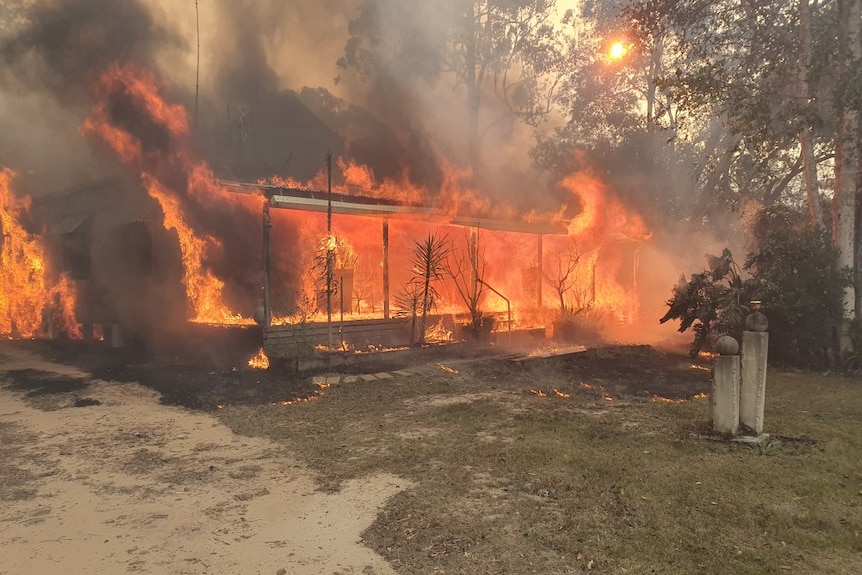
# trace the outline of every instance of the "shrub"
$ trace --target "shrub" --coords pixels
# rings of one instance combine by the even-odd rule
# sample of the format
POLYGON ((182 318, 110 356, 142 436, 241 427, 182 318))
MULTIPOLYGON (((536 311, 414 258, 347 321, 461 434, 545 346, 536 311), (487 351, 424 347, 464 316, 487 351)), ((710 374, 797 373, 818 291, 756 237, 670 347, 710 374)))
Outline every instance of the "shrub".
POLYGON ((673 289, 673 297, 667 303, 669 310, 660 320, 661 324, 673 319, 680 320, 679 332, 684 332, 691 327, 695 335, 691 350, 692 357, 707 345, 708 338, 726 334, 740 338, 744 319, 748 311, 747 305, 749 299, 745 292, 745 285, 730 251, 725 248, 719 257, 707 255, 709 268, 699 273, 693 274, 688 281, 684 275, 673 289))
POLYGON ((771 363, 807 368, 820 368, 828 366, 835 339, 833 334, 843 315, 843 291, 851 277, 838 267, 838 253, 825 229, 809 225, 801 214, 788 208, 781 207, 763 210, 758 217, 753 231, 759 247, 746 257, 744 268, 752 277, 743 281, 729 250, 725 249, 720 257, 709 256, 709 269, 693 275, 689 281, 683 278, 673 290, 673 296, 667 303, 669 310, 659 321, 680 320, 680 333, 692 328, 695 334, 691 353, 696 353, 706 345, 708 338, 724 334, 740 338, 750 300, 761 300, 763 312, 769 320, 770 344, 769 355, 771 363))
POLYGON ((838 254, 827 231, 800 221, 796 213, 786 208, 761 211, 754 229, 759 248, 747 257, 744 267, 753 273, 746 286, 753 299, 762 299, 762 310, 769 320, 770 344, 770 360, 776 363, 806 368, 821 368, 828 365, 835 338, 834 333, 843 316, 843 291, 850 277, 841 271, 838 264, 838 254))

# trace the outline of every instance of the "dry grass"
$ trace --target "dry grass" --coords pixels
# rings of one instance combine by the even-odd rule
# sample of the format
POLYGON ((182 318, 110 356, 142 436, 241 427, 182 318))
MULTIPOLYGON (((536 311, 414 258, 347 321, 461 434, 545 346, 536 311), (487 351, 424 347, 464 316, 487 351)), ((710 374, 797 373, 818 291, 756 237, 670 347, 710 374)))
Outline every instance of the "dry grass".
POLYGON ((537 397, 528 391, 541 379, 549 386, 561 384, 559 370, 523 372, 501 363, 459 367, 459 374, 438 369, 413 377, 333 387, 318 401, 288 406, 229 408, 220 413, 224 421, 240 433, 261 435, 284 441, 320 474, 322 488, 335 490, 347 479, 384 470, 412 480, 415 486, 392 499, 364 538, 402 574, 457 573, 686 573, 707 574, 862 573, 862 382, 819 375, 771 372, 768 379, 767 431, 781 439, 756 447, 692 438, 708 429, 708 401, 693 399, 680 403, 660 403, 616 397, 612 402, 570 383, 571 397, 537 397))

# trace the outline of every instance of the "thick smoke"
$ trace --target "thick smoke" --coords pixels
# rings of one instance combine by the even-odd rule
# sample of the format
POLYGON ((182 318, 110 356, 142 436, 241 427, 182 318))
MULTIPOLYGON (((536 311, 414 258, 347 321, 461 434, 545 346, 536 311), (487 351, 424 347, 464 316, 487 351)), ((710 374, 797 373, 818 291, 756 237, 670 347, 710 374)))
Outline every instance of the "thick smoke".
MULTIPOLYGON (((91 179, 107 166, 90 156, 76 129, 76 121, 87 112, 89 85, 98 73, 113 62, 132 63, 154 71, 170 85, 170 98, 185 105, 194 121, 198 149, 223 178, 251 180, 277 175, 308 179, 322 168, 325 152, 348 156, 371 167, 378 178, 407 176, 417 184, 435 188, 442 182, 441 164, 468 165, 465 100, 462 87, 437 73, 441 62, 403 61, 380 67, 376 76, 361 78, 353 70, 337 66, 350 37, 349 29, 360 15, 361 0, 339 1, 216 0, 180 3, 169 0, 132 0, 106 3, 100 0, 59 0, 26 4, 27 8, 2 39, 3 85, 0 96, 8 105, 10 114, 0 113, 0 124, 20 139, 4 162, 26 166, 51 189, 62 189, 63 176, 73 180, 91 179), (38 132, 48 116, 56 135, 38 132), (37 150, 54 148, 58 153, 39 154, 37 150), (70 167, 70 174, 56 169, 58 164, 70 167)), ((540 178, 530 170, 526 150, 531 143, 529 131, 511 122, 500 122, 483 140, 482 193, 497 199, 527 199, 533 207, 540 178)), ((397 26, 406 42, 432 48, 446 38, 445 10, 432 3, 378 2, 373 21, 364 23, 371 32, 397 26)), ((504 112, 492 96, 482 103, 485 122, 504 112)))
POLYGON ((17 83, 34 91, 46 90, 68 103, 85 95, 87 82, 92 80, 94 74, 116 61, 134 62, 144 66, 152 66, 160 52, 184 47, 181 39, 160 24, 152 8, 137 0, 125 0, 121 2, 105 2, 101 0, 55 1, 34 3, 25 16, 22 30, 2 42, 2 53, 4 64, 3 79, 5 85, 17 83))
POLYGON ((55 191, 104 176, 116 169, 110 163, 92 154, 77 130, 90 104, 88 90, 98 73, 114 61, 132 61, 144 66, 153 66, 157 55, 182 48, 182 42, 177 36, 159 23, 156 12, 140 1, 106 2, 98 0, 78 0, 74 1, 17 2, 5 20, 0 41, 0 130, 4 134, 0 146, 0 163, 27 174, 21 183, 33 196, 55 191))

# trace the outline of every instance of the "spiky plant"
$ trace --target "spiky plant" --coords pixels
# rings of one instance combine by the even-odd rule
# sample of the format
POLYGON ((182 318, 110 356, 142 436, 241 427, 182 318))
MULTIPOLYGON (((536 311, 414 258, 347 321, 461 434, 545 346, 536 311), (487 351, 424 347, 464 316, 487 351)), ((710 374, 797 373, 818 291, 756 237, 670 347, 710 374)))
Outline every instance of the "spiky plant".
POLYGON ((410 261, 414 277, 410 282, 418 282, 418 313, 414 310, 413 317, 419 316, 418 329, 418 341, 420 345, 425 343, 426 318, 428 314, 439 299, 439 294, 436 289, 434 283, 443 277, 446 262, 451 250, 448 236, 440 237, 433 233, 429 233, 423 241, 415 241, 410 261))

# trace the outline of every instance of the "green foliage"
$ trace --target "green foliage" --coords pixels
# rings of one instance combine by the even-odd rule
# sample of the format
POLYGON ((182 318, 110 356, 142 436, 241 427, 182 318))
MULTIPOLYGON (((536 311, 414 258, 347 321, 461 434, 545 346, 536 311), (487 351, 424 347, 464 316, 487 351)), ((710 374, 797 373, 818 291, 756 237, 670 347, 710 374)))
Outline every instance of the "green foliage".
POLYGON ((745 285, 730 251, 725 248, 720 256, 707 256, 709 268, 692 276, 690 280, 686 281, 684 275, 673 289, 673 298, 667 302, 669 310, 660 320, 661 324, 673 319, 680 320, 679 332, 684 332, 690 328, 694 331, 695 337, 691 350, 692 355, 696 355, 706 344, 709 336, 728 334, 740 339, 747 308, 748 298, 745 292, 745 285))
POLYGON ((667 303, 669 310, 659 321, 680 320, 680 333, 692 328, 695 334, 692 353, 702 350, 709 337, 726 333, 740 338, 749 301, 762 300, 762 310, 769 320, 770 344, 769 356, 772 363, 807 368, 821 368, 828 365, 834 342, 834 330, 843 317, 842 293, 850 278, 838 265, 838 254, 825 229, 807 224, 805 216, 788 208, 771 208, 761 212, 753 229, 759 248, 747 256, 744 267, 752 276, 743 282, 729 250, 725 249, 720 257, 709 257, 709 269, 680 282, 673 290, 673 296, 667 303))
POLYGON ((825 229, 801 224, 795 212, 785 207, 762 212, 754 229, 759 248, 746 259, 745 267, 754 273, 748 284, 752 298, 763 300, 763 310, 770 323, 770 360, 783 364, 809 368, 817 368, 827 366, 835 328, 843 317, 843 291, 849 280, 848 275, 840 270, 838 264, 838 253, 825 229))

